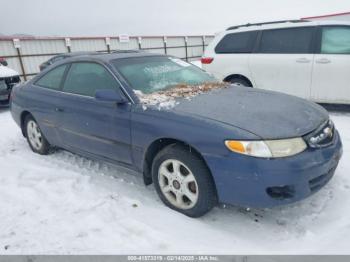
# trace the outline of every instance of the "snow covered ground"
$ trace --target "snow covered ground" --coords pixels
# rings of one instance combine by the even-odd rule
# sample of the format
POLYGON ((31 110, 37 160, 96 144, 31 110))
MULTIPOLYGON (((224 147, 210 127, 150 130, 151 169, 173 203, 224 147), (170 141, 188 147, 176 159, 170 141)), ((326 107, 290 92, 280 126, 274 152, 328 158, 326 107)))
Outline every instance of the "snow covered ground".
POLYGON ((152 186, 144 187, 141 177, 134 173, 81 157, 61 150, 49 156, 41 156, 31 152, 19 129, 13 121, 8 110, 1 110, 0 118, 0 254, 116 254, 139 253, 210 253, 263 254, 267 253, 282 254, 350 254, 350 131, 350 114, 332 114, 332 117, 342 136, 344 145, 344 154, 335 176, 328 185, 315 195, 299 203, 288 206, 271 209, 246 211, 236 207, 218 207, 204 217, 197 219, 192 219, 168 209, 160 202, 152 186))

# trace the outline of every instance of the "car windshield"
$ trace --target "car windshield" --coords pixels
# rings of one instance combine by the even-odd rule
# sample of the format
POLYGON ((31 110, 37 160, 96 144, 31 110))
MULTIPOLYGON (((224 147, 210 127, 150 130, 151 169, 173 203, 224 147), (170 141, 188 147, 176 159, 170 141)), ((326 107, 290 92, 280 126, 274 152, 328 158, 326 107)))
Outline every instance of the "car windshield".
POLYGON ((197 67, 180 59, 166 56, 155 56, 153 57, 137 57, 113 60, 112 63, 128 82, 134 90, 138 90, 146 94, 156 92, 181 85, 190 85, 192 86, 218 82, 216 79, 197 67))

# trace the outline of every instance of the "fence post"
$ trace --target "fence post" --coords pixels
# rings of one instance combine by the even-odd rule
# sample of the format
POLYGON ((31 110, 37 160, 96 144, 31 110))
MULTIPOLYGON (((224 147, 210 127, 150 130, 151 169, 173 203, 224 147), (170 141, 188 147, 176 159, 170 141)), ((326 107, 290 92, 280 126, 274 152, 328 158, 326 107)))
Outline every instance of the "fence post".
POLYGON ((163 42, 164 48, 164 52, 167 56, 167 37, 165 36, 163 36, 163 42))
POLYGON ((203 34, 202 39, 202 44, 203 50, 203 54, 204 56, 206 42, 206 38, 203 34))
POLYGON ((69 38, 65 38, 65 43, 69 54, 71 51, 71 39, 69 38))
POLYGON ((188 60, 188 47, 187 43, 188 41, 188 37, 186 36, 184 37, 185 43, 185 51, 186 57, 185 58, 187 62, 188 60))
POLYGON ((111 51, 110 47, 111 43, 111 41, 110 37, 106 37, 105 40, 105 41, 107 48, 107 52, 110 53, 111 51))
POLYGON ((142 48, 141 44, 142 42, 142 38, 140 37, 138 37, 138 46, 140 51, 142 48))
POLYGON ((26 82, 27 78, 23 62, 21 53, 20 48, 21 48, 20 41, 19 39, 13 39, 13 43, 15 48, 16 48, 17 52, 17 55, 20 63, 22 74, 23 77, 26 82))

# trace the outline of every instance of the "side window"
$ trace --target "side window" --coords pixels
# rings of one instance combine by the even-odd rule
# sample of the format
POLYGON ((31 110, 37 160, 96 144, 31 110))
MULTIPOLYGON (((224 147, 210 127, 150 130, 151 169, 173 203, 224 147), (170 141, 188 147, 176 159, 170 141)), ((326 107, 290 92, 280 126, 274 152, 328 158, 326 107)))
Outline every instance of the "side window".
POLYGON ((119 86, 112 75, 102 66, 96 63, 84 62, 78 63, 73 63, 68 73, 63 87, 63 91, 65 92, 82 95, 94 97, 96 90, 103 89, 115 89, 119 86))
POLYGON ((294 28, 282 29, 266 30, 262 31, 259 51, 260 53, 285 54, 304 54, 311 53, 312 43, 314 28, 310 27, 303 27, 301 28, 294 28))
POLYGON ((67 65, 61 65, 48 72, 37 81, 36 82, 35 84, 39 86, 44 87, 49 89, 58 90, 60 89, 60 85, 65 71, 67 67, 67 65))
POLYGON ((252 31, 248 32, 245 32, 228 34, 225 36, 223 38, 217 45, 215 49, 215 52, 220 54, 221 53, 251 53, 253 49, 257 35, 257 31, 252 31))
POLYGON ((322 54, 350 54, 350 27, 343 27, 334 26, 330 27, 324 27, 322 30, 321 51, 322 54))

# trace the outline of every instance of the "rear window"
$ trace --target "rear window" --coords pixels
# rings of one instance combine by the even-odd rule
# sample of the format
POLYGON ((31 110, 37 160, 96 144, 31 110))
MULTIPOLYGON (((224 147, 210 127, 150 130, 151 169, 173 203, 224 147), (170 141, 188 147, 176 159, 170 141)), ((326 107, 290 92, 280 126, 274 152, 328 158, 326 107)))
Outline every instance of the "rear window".
POLYGON ((311 27, 304 27, 300 28, 294 28, 282 29, 266 30, 262 31, 259 51, 260 53, 295 54, 306 54, 311 52, 312 45, 312 41, 314 29, 311 27))
POLYGON ((47 89, 59 90, 63 75, 64 75, 67 65, 62 65, 55 68, 48 72, 38 80, 35 84, 42 87, 49 88, 47 89))
POLYGON ((245 32, 228 34, 218 43, 215 49, 215 52, 219 54, 224 53, 251 53, 253 49, 257 35, 257 31, 248 31, 250 32, 245 32))
POLYGON ((321 54, 350 54, 350 27, 343 27, 333 26, 331 27, 324 27, 322 30, 321 54))

